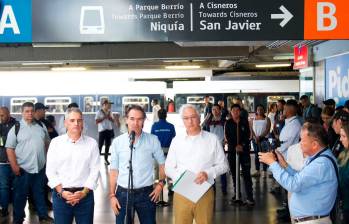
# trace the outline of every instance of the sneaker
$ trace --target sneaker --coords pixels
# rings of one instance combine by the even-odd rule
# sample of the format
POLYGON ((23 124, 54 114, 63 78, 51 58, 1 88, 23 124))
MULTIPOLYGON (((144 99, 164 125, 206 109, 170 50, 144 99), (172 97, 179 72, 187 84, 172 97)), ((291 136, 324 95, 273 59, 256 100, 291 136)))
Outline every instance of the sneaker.
POLYGON ((39 218, 39 220, 40 224, 54 224, 54 219, 48 216, 45 217, 41 218, 39 218))
POLYGON ((252 175, 251 173, 251 177, 260 177, 260 171, 255 171, 252 175))
POLYGON ((7 209, 2 208, 0 211, 0 216, 3 217, 9 216, 8 215, 9 213, 7 209))
POLYGON ((255 203, 253 199, 247 199, 245 202, 245 203, 247 206, 251 206, 251 207, 255 205, 255 203))

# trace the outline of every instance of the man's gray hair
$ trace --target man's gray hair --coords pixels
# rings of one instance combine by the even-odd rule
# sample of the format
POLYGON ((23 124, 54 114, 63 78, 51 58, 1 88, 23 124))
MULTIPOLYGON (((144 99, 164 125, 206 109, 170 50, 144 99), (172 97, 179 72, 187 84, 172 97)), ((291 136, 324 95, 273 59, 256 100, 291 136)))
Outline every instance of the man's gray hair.
POLYGON ((190 104, 186 104, 182 105, 179 111, 180 117, 183 118, 183 116, 184 110, 189 109, 193 109, 195 111, 199 118, 200 118, 200 114, 198 110, 194 105, 190 104))
POLYGON ((72 108, 68 108, 65 113, 65 119, 67 119, 72 112, 79 113, 81 116, 82 118, 83 115, 80 109, 75 107, 70 107, 72 108))

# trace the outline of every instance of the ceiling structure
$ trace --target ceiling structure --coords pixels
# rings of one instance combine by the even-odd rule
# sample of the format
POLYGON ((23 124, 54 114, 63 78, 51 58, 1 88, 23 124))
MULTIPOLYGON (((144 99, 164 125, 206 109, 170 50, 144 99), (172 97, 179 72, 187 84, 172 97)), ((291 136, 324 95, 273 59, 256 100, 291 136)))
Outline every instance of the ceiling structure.
POLYGON ((298 77, 298 72, 293 70, 292 66, 293 60, 293 47, 297 45, 305 45, 312 46, 322 41, 222 41, 220 42, 168 42, 156 43, 152 42, 140 43, 94 43, 82 44, 78 43, 56 44, 10 45, 0 45, 0 71, 43 70, 49 70, 54 67, 65 68, 79 67, 82 66, 88 70, 152 69, 163 69, 169 66, 199 66, 203 69, 213 69, 213 77, 220 79, 256 79, 261 78, 272 79, 276 77, 293 78, 298 77), (291 66, 279 68, 257 68, 256 64, 285 64, 286 63, 292 64, 291 66))

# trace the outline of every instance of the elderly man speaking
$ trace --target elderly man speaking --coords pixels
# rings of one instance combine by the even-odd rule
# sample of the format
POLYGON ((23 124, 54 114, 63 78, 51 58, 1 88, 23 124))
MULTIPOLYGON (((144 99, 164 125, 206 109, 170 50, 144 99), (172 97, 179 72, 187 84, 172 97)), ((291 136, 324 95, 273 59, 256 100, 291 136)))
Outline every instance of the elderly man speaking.
MULTIPOLYGON (((176 136, 172 141, 165 164, 165 171, 167 175, 174 180, 177 180, 184 171, 188 170, 196 174, 195 182, 201 185, 204 181, 211 180, 208 182, 212 182, 217 177, 227 172, 228 168, 221 142, 214 134, 201 130, 200 123, 200 117, 196 108, 192 105, 187 104, 182 106, 180 110, 180 114, 186 129, 186 134, 176 136)), ((214 194, 212 186, 199 200, 196 204, 179 194, 175 193, 174 198, 174 204, 175 224, 192 224, 195 218, 196 223, 205 224, 209 224, 213 222, 214 194)))

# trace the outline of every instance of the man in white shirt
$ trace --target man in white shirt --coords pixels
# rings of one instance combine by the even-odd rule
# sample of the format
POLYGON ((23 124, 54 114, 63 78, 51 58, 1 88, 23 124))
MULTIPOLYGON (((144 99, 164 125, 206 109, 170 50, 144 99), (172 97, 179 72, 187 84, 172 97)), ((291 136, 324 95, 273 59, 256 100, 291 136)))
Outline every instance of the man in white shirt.
POLYGON ((107 99, 102 101, 102 108, 96 113, 95 120, 98 127, 99 136, 98 145, 100 154, 101 154, 103 145, 105 145, 105 150, 104 154, 105 162, 106 165, 109 165, 108 157, 109 153, 109 149, 113 138, 114 138, 113 124, 115 121, 115 119, 111 111, 111 104, 114 104, 107 99))
POLYGON ((53 190, 53 204, 54 220, 55 224, 67 224, 72 223, 74 218, 77 224, 93 224, 94 202, 93 190, 96 189, 100 166, 99 153, 97 142, 92 138, 82 134, 83 126, 82 112, 77 108, 71 108, 67 110, 65 117, 65 125, 67 133, 53 139, 48 150, 46 172, 49 181, 49 185, 53 190))
MULTIPOLYGON (((214 134, 201 130, 200 123, 200 115, 196 108, 193 105, 187 104, 180 109, 180 114, 186 129, 186 135, 177 135, 172 141, 165 164, 165 169, 166 175, 176 181, 184 171, 188 170, 195 173, 197 175, 195 181, 197 184, 201 184, 206 181, 213 183, 215 178, 228 171, 228 164, 224 155, 221 142, 214 134)), ((213 223, 214 193, 211 187, 199 200, 196 204, 181 195, 174 193, 174 206, 175 224, 192 224, 194 219, 196 223, 205 224, 213 223)))
POLYGON ((159 121, 158 112, 161 108, 161 106, 159 104, 158 99, 152 99, 151 106, 152 104, 152 111, 153 119, 153 123, 157 122, 159 121))

